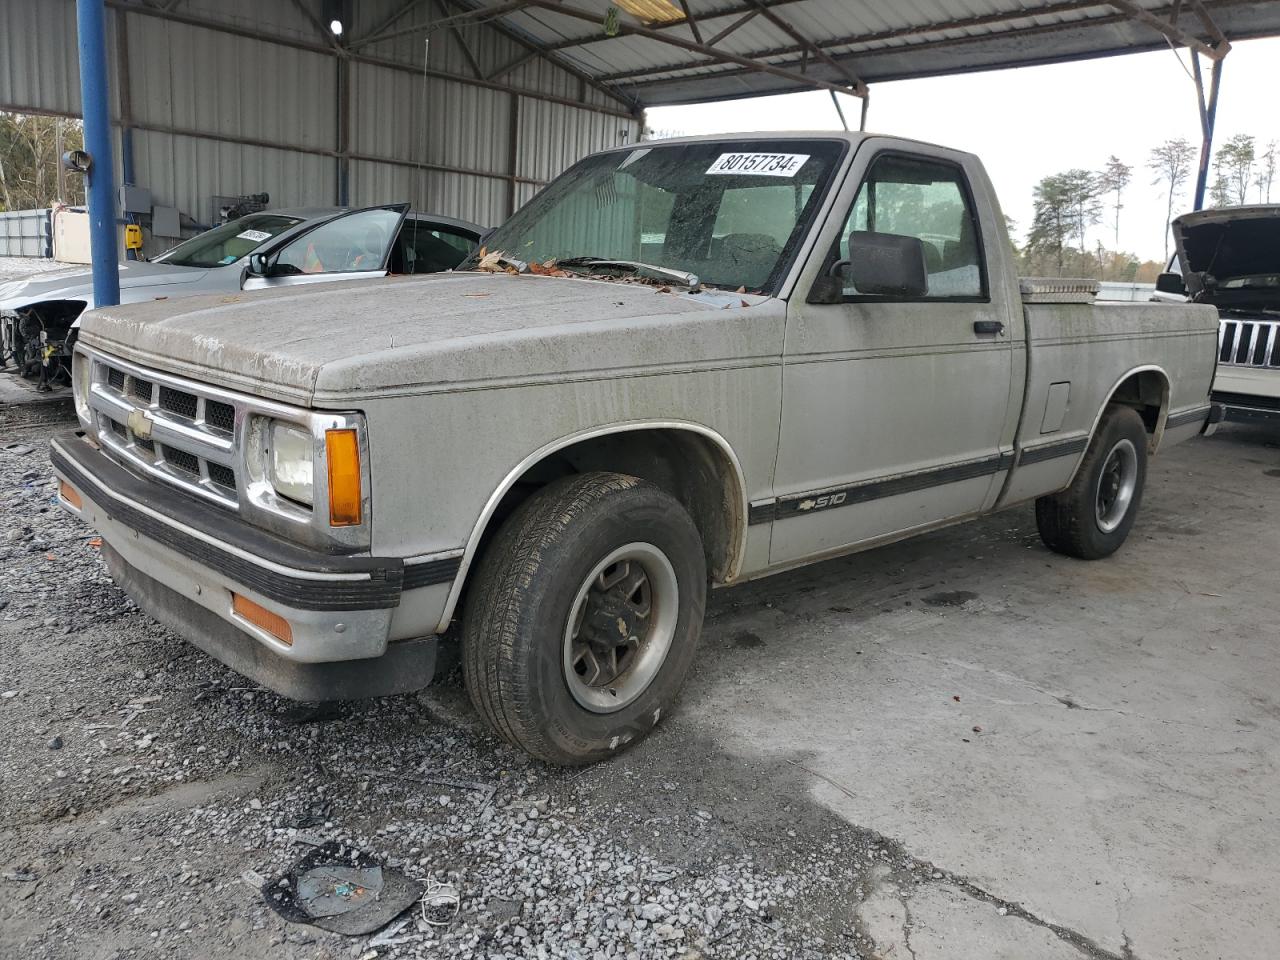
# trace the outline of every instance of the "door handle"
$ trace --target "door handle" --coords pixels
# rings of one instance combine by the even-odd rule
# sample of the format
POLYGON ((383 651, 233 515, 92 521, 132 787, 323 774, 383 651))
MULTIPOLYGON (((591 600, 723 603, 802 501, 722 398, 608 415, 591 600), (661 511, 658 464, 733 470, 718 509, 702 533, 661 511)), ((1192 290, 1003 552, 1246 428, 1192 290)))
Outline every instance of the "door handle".
POLYGON ((999 335, 1003 334, 1005 327, 1003 322, 987 320, 980 320, 973 323, 973 327, 975 334, 982 335, 999 335))

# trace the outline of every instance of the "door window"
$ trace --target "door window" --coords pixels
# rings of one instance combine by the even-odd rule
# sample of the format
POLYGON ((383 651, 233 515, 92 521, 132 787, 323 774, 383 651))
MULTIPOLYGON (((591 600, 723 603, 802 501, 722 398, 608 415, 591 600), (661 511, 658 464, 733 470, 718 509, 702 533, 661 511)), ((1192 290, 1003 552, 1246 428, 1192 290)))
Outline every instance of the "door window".
POLYGON ((277 259, 274 272, 279 275, 381 271, 386 260, 388 249, 401 216, 400 211, 393 209, 374 209, 353 213, 330 221, 305 234, 283 248, 277 259))
MULTIPOLYGON (((868 231, 910 237, 921 241, 928 279, 927 299, 982 299, 987 297, 979 230, 963 171, 949 163, 887 153, 875 160, 861 187, 839 239, 838 259, 849 258, 849 236, 852 231, 868 231)), ((844 293, 846 297, 863 298, 846 274, 844 293)))
POLYGON ((473 252, 478 244, 472 235, 443 225, 420 222, 410 217, 404 223, 391 260, 391 272, 399 274, 416 274, 441 272, 455 268, 473 252))

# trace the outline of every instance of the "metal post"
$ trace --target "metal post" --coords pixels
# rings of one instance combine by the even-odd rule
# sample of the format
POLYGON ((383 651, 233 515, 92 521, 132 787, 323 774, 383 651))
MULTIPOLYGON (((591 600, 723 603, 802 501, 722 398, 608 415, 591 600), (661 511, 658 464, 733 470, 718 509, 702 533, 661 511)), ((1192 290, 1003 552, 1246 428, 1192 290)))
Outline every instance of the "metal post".
MULTIPOLYGON (((134 163, 131 92, 130 62, 126 14, 117 9, 113 15, 116 37, 116 78, 119 84, 118 95, 120 113, 121 183, 127 185, 134 185, 134 163)), ((126 260, 135 261, 140 258, 139 251, 127 248, 124 253, 126 260)), ((139 221, 134 213, 126 213, 124 217, 126 224, 135 224, 139 221)))
POLYGON ((350 129, 351 99, 350 95, 351 75, 350 60, 340 52, 335 51, 337 95, 337 147, 336 170, 336 198, 338 206, 346 207, 350 205, 350 129))
POLYGON ((115 190, 109 107, 104 0, 77 0, 78 45, 85 147, 92 159, 87 188, 95 307, 119 304, 118 246, 114 194, 115 190))
POLYGON ((1196 68, 1195 73, 1200 99, 1202 130, 1202 143, 1197 176, 1193 210, 1203 210, 1211 156, 1221 75, 1224 62, 1224 58, 1214 60, 1211 67, 1209 92, 1206 104, 1199 66, 1198 59, 1193 53, 1193 62, 1196 68))

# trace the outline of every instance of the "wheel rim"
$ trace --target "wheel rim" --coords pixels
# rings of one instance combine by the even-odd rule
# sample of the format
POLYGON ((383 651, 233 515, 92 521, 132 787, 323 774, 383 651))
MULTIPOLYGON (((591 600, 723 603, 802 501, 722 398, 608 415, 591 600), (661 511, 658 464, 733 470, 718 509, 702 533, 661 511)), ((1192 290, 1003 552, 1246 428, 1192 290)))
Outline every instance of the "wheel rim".
POLYGON ((674 568, 663 552, 651 544, 636 542, 619 547, 602 559, 580 585, 570 611, 563 642, 563 673, 569 690, 577 703, 595 713, 612 713, 635 701, 652 683, 666 658, 674 638, 678 613, 678 586, 674 568))
POLYGON ((1114 446, 1105 460, 1098 482, 1095 499, 1096 523, 1105 534, 1114 531, 1122 522, 1127 514, 1137 486, 1138 460, 1136 448, 1130 440, 1124 438, 1114 446))

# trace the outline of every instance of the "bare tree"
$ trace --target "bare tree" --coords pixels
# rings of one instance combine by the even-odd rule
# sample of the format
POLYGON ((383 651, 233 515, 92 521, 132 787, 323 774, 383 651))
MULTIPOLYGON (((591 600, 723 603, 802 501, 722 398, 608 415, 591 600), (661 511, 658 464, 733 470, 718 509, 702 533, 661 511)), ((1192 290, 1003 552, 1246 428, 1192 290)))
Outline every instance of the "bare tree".
POLYGON ((1112 207, 1114 214, 1114 225, 1115 247, 1119 250, 1120 213, 1122 206, 1122 195, 1132 178, 1132 168, 1113 154, 1108 159, 1104 168, 1098 175, 1098 182, 1101 192, 1112 194, 1112 207))
POLYGON ((1058 175, 1061 183, 1067 192, 1072 219, 1072 234, 1078 241, 1080 254, 1086 253, 1086 243, 1088 228, 1100 222, 1102 206, 1099 198, 1101 191, 1099 181, 1094 172, 1079 168, 1074 168, 1058 175))
POLYGON ((1156 175, 1153 184, 1166 184, 1168 188, 1166 223, 1164 237, 1165 263, 1169 256, 1169 227, 1173 217, 1174 199, 1187 181, 1197 153, 1196 149, 1184 138, 1169 139, 1152 149, 1148 165, 1156 175))
POLYGON ((1255 137, 1245 134, 1237 134, 1225 142, 1218 151, 1215 166, 1215 172, 1226 184, 1225 196, 1229 205, 1244 204, 1248 202, 1248 190, 1253 180, 1253 169, 1255 162, 1255 137))
POLYGON ((59 139, 64 149, 77 149, 83 144, 80 123, 51 117, 0 112, 0 201, 5 209, 25 209, 46 207, 59 198, 73 202, 83 202, 83 180, 75 177, 68 181, 68 197, 58 197, 59 139))
POLYGON ((1270 203, 1272 185, 1276 171, 1277 161, 1277 141, 1273 140, 1268 142, 1266 148, 1259 156, 1259 170, 1256 181, 1259 193, 1258 199, 1260 203, 1270 203))

